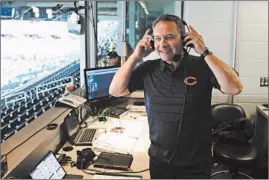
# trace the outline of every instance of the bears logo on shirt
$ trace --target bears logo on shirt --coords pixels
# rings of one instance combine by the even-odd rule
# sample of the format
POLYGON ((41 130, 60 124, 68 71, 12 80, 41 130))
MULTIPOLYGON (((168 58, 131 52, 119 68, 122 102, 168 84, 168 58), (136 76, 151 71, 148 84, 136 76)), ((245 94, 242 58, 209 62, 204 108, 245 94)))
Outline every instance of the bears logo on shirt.
POLYGON ((189 86, 192 86, 196 84, 197 83, 197 79, 195 77, 190 76, 188 77, 187 77, 184 79, 184 83, 189 86))

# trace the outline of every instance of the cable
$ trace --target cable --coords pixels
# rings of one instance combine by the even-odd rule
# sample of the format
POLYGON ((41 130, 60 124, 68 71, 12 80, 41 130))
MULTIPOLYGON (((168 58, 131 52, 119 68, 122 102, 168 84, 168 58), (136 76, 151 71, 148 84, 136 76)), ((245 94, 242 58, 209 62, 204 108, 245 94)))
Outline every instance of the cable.
POLYGON ((45 128, 46 128, 48 124, 52 123, 54 121, 58 118, 68 110, 70 109, 67 109, 64 111, 51 121, 43 127, 37 131, 25 140, 16 146, 7 153, 5 154, 6 156, 12 152, 17 148, 33 137, 35 135, 45 128))
POLYGON ((184 1, 181 1, 181 19, 184 19, 184 1))
POLYGON ((83 172, 87 173, 88 175, 88 173, 91 174, 91 173, 85 171, 87 170, 99 173, 106 174, 121 175, 123 175, 120 173, 124 173, 122 174, 127 173, 132 174, 145 172, 149 170, 149 168, 138 171, 123 171, 109 172, 99 170, 95 169, 91 169, 90 168, 86 169, 83 169, 83 172))
MULTIPOLYGON (((179 130, 177 136, 176 150, 173 154, 171 159, 173 159, 177 151, 178 147, 178 139, 180 135, 181 129, 181 125, 183 120, 185 108, 186 101, 187 91, 188 89, 187 84, 184 83, 184 102, 181 112, 181 119, 178 126, 180 128, 178 128, 179 130)), ((184 63, 183 61, 184 65, 183 63, 184 71, 184 78, 188 77, 187 76, 187 62, 188 62, 186 59, 184 63)))
POLYGON ((145 172, 149 170, 149 167, 148 169, 144 169, 139 171, 124 171, 112 172, 115 173, 135 173, 133 174, 137 173, 140 173, 145 172))
POLYGON ((83 172, 87 174, 94 175, 95 175, 95 173, 91 173, 87 172, 83 169, 82 170, 83 172))
POLYGON ((78 14, 77 1, 74 1, 74 7, 75 7, 74 11, 78 16, 78 14))

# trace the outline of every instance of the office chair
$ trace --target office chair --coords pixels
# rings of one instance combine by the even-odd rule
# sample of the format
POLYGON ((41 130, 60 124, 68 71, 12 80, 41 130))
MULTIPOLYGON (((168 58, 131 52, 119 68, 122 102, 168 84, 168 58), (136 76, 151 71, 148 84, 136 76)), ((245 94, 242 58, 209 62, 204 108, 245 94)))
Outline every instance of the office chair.
MULTIPOLYGON (((212 179, 216 175, 222 173, 227 173, 231 175, 232 179, 243 178, 242 177, 251 179, 253 178, 246 174, 245 173, 239 172, 239 168, 253 168, 257 165, 258 161, 258 157, 256 148, 249 143, 243 144, 239 143, 235 143, 227 141, 223 141, 217 138, 212 147, 213 159, 220 163, 225 165, 229 167, 229 170, 222 171, 218 171, 212 174, 211 177, 212 179)), ((212 128, 213 130, 220 124, 227 121, 234 121, 241 118, 247 118, 244 110, 241 106, 233 104, 216 104, 211 106, 212 118, 212 128)))

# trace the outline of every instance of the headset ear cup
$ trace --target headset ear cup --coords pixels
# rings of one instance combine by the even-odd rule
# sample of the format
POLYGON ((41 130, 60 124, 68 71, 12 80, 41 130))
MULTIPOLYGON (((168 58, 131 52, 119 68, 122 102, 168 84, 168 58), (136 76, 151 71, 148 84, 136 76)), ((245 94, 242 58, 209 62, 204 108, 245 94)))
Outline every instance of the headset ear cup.
POLYGON ((184 49, 186 42, 185 44, 184 40, 186 36, 186 34, 182 35, 182 43, 184 49))
POLYGON ((181 21, 182 25, 181 32, 181 36, 182 46, 183 50, 186 50, 185 44, 187 44, 184 42, 185 36, 186 38, 186 33, 185 26, 187 26, 187 24, 182 18, 181 21))
POLYGON ((181 42, 182 40, 182 48, 185 54, 185 52, 187 52, 186 42, 185 44, 184 40, 186 36, 186 35, 185 33, 182 37, 181 42))

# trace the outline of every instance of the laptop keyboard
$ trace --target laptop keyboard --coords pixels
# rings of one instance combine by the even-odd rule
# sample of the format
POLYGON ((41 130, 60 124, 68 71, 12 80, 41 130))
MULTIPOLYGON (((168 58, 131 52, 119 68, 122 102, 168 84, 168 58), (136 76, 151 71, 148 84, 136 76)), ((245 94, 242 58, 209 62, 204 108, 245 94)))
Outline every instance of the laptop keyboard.
POLYGON ((79 132, 77 136, 75 141, 75 145, 92 145, 92 142, 95 134, 97 130, 98 129, 94 129, 93 128, 89 129, 84 129, 79 132))

